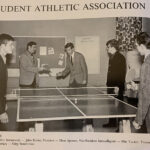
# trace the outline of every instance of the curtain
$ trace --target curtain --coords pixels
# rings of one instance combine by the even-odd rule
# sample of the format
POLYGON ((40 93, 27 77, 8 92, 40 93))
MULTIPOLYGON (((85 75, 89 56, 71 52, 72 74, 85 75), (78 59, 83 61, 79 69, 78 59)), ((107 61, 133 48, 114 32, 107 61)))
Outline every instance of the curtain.
POLYGON ((120 46, 120 50, 123 52, 132 51, 135 47, 135 41, 134 39, 135 35, 139 34, 142 30, 142 18, 138 17, 117 17, 116 20, 116 38, 119 42, 120 46))

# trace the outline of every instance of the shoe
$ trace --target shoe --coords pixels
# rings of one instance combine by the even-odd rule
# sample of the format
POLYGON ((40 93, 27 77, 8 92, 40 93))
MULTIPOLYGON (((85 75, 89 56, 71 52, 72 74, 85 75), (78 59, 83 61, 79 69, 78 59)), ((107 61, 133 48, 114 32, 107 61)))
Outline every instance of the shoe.
POLYGON ((107 124, 103 124, 104 129, 105 128, 116 127, 116 124, 108 123, 107 124))

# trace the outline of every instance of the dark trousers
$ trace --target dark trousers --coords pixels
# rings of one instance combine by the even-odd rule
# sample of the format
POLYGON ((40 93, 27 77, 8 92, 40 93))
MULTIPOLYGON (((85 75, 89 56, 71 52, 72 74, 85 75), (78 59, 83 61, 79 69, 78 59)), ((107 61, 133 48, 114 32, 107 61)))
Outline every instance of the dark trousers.
MULTIPOLYGON (((109 120, 109 124, 116 126, 117 126, 118 123, 116 122, 118 122, 122 119, 110 118, 109 120)), ((122 101, 123 101, 123 89, 120 88, 117 96, 115 96, 116 98, 122 101)), ((114 91, 113 87, 111 90, 111 88, 109 89, 108 87, 107 92, 109 94, 115 94, 114 91)))

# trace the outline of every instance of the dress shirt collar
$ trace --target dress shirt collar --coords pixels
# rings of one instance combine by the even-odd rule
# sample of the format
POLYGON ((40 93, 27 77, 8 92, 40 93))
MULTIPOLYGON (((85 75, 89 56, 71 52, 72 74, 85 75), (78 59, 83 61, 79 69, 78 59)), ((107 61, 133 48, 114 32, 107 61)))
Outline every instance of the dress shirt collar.
POLYGON ((73 60, 74 58, 74 56, 75 52, 73 52, 71 56, 72 58, 73 60))

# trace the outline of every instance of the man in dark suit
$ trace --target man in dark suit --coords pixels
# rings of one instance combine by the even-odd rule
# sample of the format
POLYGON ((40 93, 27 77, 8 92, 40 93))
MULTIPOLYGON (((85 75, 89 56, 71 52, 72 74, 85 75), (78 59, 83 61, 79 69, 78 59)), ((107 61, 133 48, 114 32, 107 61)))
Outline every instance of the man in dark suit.
MULTIPOLYGON (((8 117, 6 110, 7 111, 6 99, 7 85, 7 83, 8 75, 6 63, 6 55, 8 54, 12 54, 12 51, 14 47, 13 43, 14 39, 13 37, 7 34, 0 34, 0 122, 3 123, 8 123, 9 120, 8 117)), ((4 129, 0 129, 1 130, 6 130, 4 129)))
POLYGON ((77 52, 74 50, 74 46, 73 43, 67 43, 65 46, 65 50, 67 54, 66 65, 66 67, 64 71, 58 73, 57 76, 58 77, 64 77, 68 75, 69 74, 70 74, 69 87, 79 87, 86 86, 87 84, 88 78, 88 74, 86 62, 84 57, 81 53, 77 52))
MULTIPOLYGON (((121 100, 123 100, 123 96, 125 85, 126 68, 126 61, 124 56, 120 53, 119 52, 118 41, 114 39, 110 40, 106 43, 108 55, 109 55, 109 63, 107 77, 107 81, 106 85, 109 87, 118 87, 119 89, 117 98, 121 100)), ((109 123, 108 124, 104 124, 103 127, 115 127, 116 125, 116 119, 109 119, 109 123)), ((108 88, 108 94, 112 94, 115 93, 115 89, 108 88)))

